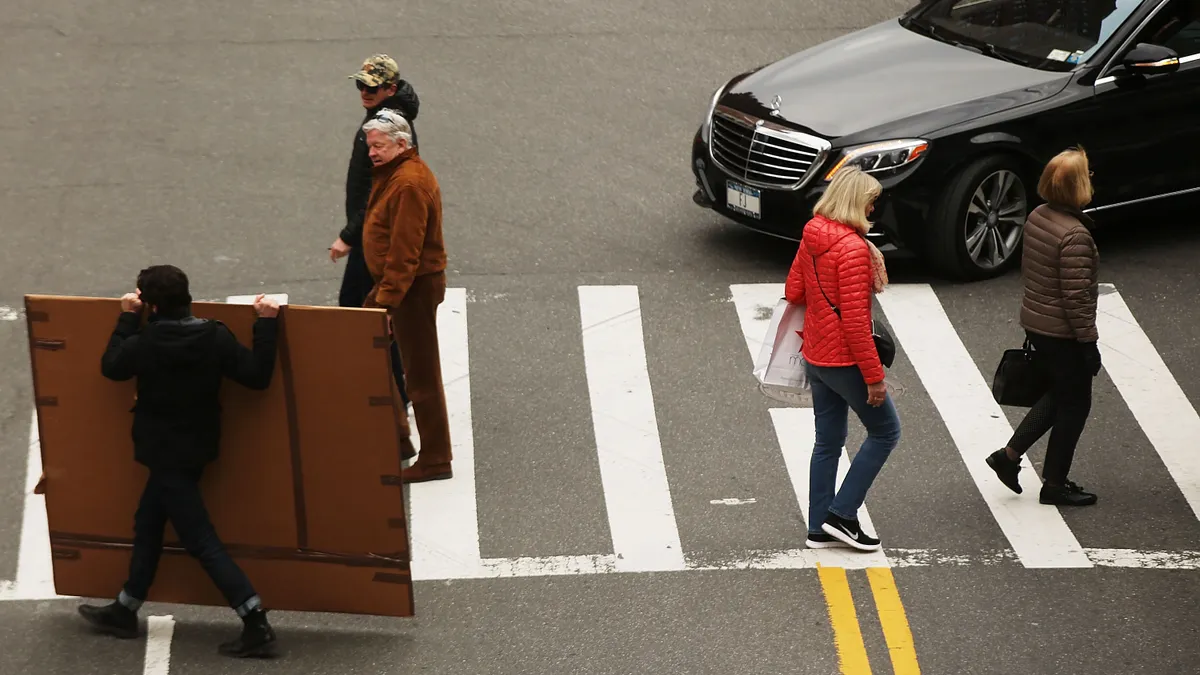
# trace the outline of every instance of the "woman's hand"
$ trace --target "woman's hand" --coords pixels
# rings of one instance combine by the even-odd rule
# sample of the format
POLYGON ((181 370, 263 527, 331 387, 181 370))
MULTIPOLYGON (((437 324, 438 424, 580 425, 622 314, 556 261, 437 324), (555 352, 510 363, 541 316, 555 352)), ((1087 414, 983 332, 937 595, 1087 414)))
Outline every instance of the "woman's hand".
POLYGON ((886 399, 887 391, 884 381, 879 382, 867 385, 868 392, 868 396, 867 400, 868 404, 877 407, 883 404, 886 399))

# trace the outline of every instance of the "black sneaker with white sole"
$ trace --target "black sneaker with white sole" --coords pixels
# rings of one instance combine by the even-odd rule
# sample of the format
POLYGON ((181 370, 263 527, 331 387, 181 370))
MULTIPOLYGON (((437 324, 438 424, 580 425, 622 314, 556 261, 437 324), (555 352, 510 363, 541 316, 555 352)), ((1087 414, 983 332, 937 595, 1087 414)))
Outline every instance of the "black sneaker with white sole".
POLYGON ((839 548, 846 548, 847 544, 827 533, 823 531, 821 532, 809 532, 805 543, 807 548, 814 549, 839 548))
POLYGON ((857 549, 865 551, 877 551, 880 547, 880 540, 866 535, 862 530, 858 521, 845 519, 829 513, 821 528, 831 536, 857 549))

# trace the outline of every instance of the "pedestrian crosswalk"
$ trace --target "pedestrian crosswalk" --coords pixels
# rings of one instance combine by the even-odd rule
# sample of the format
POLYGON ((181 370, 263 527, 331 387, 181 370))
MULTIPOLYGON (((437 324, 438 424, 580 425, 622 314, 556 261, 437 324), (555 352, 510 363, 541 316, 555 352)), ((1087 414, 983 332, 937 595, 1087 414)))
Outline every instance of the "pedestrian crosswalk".
MULTIPOLYGON (((920 459, 901 479, 885 468, 859 516, 867 530, 882 537, 885 549, 872 553, 838 549, 808 550, 802 546, 808 515, 808 461, 815 434, 811 407, 784 405, 761 396, 733 397, 722 419, 746 427, 767 424, 790 496, 769 502, 710 493, 695 501, 694 473, 680 471, 664 448, 669 420, 662 418, 664 400, 690 397, 662 375, 663 346, 688 339, 694 325, 675 333, 645 303, 645 289, 632 285, 586 285, 575 288, 573 322, 546 339, 576 346, 586 387, 563 387, 556 395, 580 398, 591 412, 586 446, 563 449, 573 457, 589 455, 604 500, 596 516, 606 523, 611 545, 602 550, 492 557, 481 548, 481 532, 498 524, 481 514, 477 454, 500 452, 500 448, 476 448, 476 432, 493 422, 478 415, 488 402, 472 390, 472 379, 505 354, 481 355, 468 338, 490 330, 470 310, 478 301, 464 288, 450 288, 439 311, 440 350, 454 446, 454 479, 409 486, 413 577, 416 581, 591 574, 714 570, 947 565, 1015 565, 1031 569, 1117 567, 1200 569, 1200 416, 1117 289, 1105 286, 1098 318, 1105 372, 1136 423, 1126 446, 1146 455, 1140 461, 1158 463, 1169 481, 1153 491, 1187 505, 1178 522, 1185 535, 1160 548, 1114 545, 1111 536, 1096 546, 1077 533, 1087 519, 1121 519, 1124 533, 1135 515, 1094 508, 1073 514, 1037 503, 1038 473, 1027 456, 1021 478, 1025 494, 1014 495, 997 480, 983 460, 1013 432, 1007 413, 991 398, 991 374, 979 365, 999 358, 999 354, 974 355, 933 287, 923 284, 894 284, 878 297, 880 317, 889 324, 900 348, 894 372, 909 368, 916 378, 897 402, 904 425, 901 451, 920 459), (741 545, 739 530, 718 533, 728 551, 689 551, 687 529, 701 527, 678 511, 684 503, 715 509, 780 509, 788 512, 770 547, 741 545), (902 537, 894 529, 909 526, 875 504, 876 493, 894 509, 898 499, 926 502, 940 498, 925 487, 934 483, 983 508, 971 512, 988 516, 953 523, 962 534, 955 546, 919 527, 902 537), (948 437, 951 453, 923 456, 932 437, 948 437), (908 547, 889 547, 889 540, 902 540, 908 547)), ((723 363, 744 375, 744 388, 754 390, 753 366, 783 284, 730 284, 717 299, 721 307, 703 320, 704 332, 735 336, 742 348, 707 354, 710 363, 683 363, 679 369, 702 370, 723 363)), ((29 493, 40 471, 34 424, 16 579, 0 583, 0 600, 54 597, 43 500, 29 493)), ((737 450, 712 454, 712 472, 737 459, 737 450)), ((1093 416, 1104 416, 1115 401, 1094 404, 1093 416)), ((844 476, 854 445, 848 443, 838 474, 844 476)), ((554 389, 556 373, 534 373, 554 389)), ((510 302, 512 295, 496 294, 486 302, 510 302)), ((713 409, 695 409, 694 416, 713 415, 713 409)), ((519 501, 527 497, 515 491, 504 498, 519 501)), ((554 486, 569 495, 576 486, 554 486)))

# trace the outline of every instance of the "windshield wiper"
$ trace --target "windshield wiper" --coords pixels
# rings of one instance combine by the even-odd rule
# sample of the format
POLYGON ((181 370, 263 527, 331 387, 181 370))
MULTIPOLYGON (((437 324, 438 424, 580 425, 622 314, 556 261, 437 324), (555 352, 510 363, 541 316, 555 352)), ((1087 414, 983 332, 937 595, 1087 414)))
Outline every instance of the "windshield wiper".
POLYGON ((961 47, 974 50, 986 55, 1015 64, 1022 65, 1026 65, 1022 61, 1013 57, 1002 53, 998 51, 994 44, 982 42, 975 43, 951 42, 954 44, 961 47))
POLYGON ((1026 65, 1023 61, 998 51, 995 45, 983 41, 967 40, 960 39, 957 34, 953 35, 932 21, 930 21, 922 26, 934 38, 952 45, 996 58, 1011 63, 1022 65, 1026 65))

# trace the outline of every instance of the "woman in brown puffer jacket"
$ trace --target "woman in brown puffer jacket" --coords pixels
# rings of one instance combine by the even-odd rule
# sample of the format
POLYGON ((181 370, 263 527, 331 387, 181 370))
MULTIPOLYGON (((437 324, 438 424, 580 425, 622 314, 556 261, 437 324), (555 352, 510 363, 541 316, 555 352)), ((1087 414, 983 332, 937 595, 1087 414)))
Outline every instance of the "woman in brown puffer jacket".
POLYGON ((1089 230, 1093 223, 1081 210, 1093 196, 1087 155, 1080 149, 1061 152, 1046 165, 1038 185, 1038 193, 1047 203, 1033 210, 1024 226, 1022 272, 1024 291, 1019 319, 1034 353, 1033 364, 1046 379, 1050 387, 1023 419, 1005 448, 996 451, 986 459, 1007 487, 1020 494, 1022 490, 1017 477, 1021 456, 1048 431, 1051 431, 1045 455, 1040 503, 1052 505, 1084 506, 1096 503, 1097 496, 1087 492, 1067 478, 1077 444, 1091 411, 1092 381, 1101 368, 1096 319, 1098 296, 1098 251, 1089 230))

